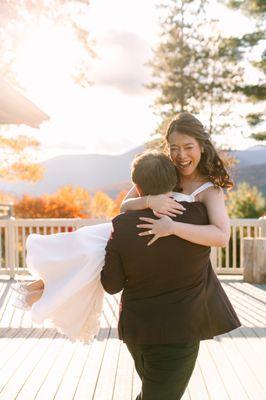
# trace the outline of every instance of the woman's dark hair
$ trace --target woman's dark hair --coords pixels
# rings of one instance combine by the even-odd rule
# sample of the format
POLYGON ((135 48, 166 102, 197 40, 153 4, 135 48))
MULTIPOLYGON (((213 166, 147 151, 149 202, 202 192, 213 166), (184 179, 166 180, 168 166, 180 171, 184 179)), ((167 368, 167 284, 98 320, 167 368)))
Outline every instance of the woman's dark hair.
POLYGON ((200 121, 190 113, 184 112, 179 114, 174 118, 171 121, 168 126, 165 137, 166 143, 169 143, 169 138, 171 134, 175 132, 188 135, 196 139, 203 151, 198 167, 199 172, 204 176, 206 176, 216 187, 227 188, 233 187, 233 183, 226 169, 224 161, 219 156, 214 146, 210 140, 209 134, 205 131, 204 127, 200 121))

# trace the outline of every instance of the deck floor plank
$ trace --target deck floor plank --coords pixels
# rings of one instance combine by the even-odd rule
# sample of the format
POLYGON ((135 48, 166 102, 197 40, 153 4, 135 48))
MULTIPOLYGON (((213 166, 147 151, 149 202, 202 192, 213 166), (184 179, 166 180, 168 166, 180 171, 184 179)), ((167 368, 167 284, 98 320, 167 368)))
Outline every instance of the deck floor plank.
POLYGON ((207 388, 208 393, 211 400, 230 400, 225 388, 222 378, 218 371, 218 367, 211 356, 208 349, 206 341, 202 341, 200 345, 200 353, 198 358, 198 362, 200 366, 201 371, 204 378, 205 384, 207 388))
POLYGON ((190 380, 188 388, 190 395, 192 399, 197 398, 197 400, 210 400, 210 399, 206 385, 199 365, 199 360, 197 359, 195 367, 190 380))
MULTIPOLYGON (((104 309, 101 319, 101 328, 96 339, 91 344, 73 343, 57 332, 47 323, 39 326, 31 322, 30 314, 14 308, 12 303, 16 295, 10 288, 11 280, 0 279, 0 400, 134 400, 139 392, 141 383, 125 344, 118 340, 117 331, 117 324, 119 304, 119 295, 105 295, 104 309)), ((213 339, 201 342, 199 356, 189 384, 181 400, 266 400, 266 285, 252 285, 244 282, 240 276, 219 276, 223 286, 242 322, 241 328, 213 339)))
POLYGON ((241 381, 243 387, 247 394, 249 399, 252 400, 258 399, 262 400, 266 400, 266 393, 261 386, 258 381, 256 374, 254 374, 250 366, 246 361, 242 353, 238 350, 229 334, 225 334, 222 341, 220 342, 224 349, 228 358, 236 373, 241 381))
MULTIPOLYGON (((104 304, 103 313, 101 319, 101 328, 98 334, 97 339, 93 341, 87 361, 86 369, 84 369, 83 373, 80 380, 77 390, 75 394, 74 399, 79 400, 85 400, 92 399, 96 398, 95 393, 97 390, 97 382, 98 382, 107 349, 108 342, 109 342, 113 332, 114 332, 114 328, 112 328, 112 324, 116 326, 114 322, 117 316, 116 311, 117 304, 115 299, 108 295, 105 299, 104 304)), ((108 384, 105 381, 104 385, 108 384)))
POLYGON ((222 339, 221 337, 212 340, 208 340, 206 344, 209 350, 210 354, 214 361, 216 365, 230 400, 234 400, 238 399, 245 400, 249 400, 249 399, 242 385, 241 377, 239 378, 234 369, 222 347, 220 343, 222 339))
POLYGON ((38 339, 44 334, 45 330, 36 330, 31 332, 29 336, 28 336, 27 340, 23 340, 23 344, 13 353, 11 357, 9 357, 5 364, 0 371, 0 396, 2 392, 5 387, 8 383, 13 377, 15 373, 23 368, 24 362, 29 354, 36 349, 38 343, 38 339))
MULTIPOLYGON (((35 368, 40 361, 42 361, 42 357, 43 357, 55 334, 50 332, 46 332, 41 336, 36 336, 36 342, 37 352, 35 348, 28 352, 22 363, 12 376, 8 383, 5 387, 1 394, 5 399, 10 400, 17 399, 21 390, 29 378, 32 373, 34 372, 35 368)), ((32 397, 32 391, 31 394, 32 397)))
MULTIPOLYGON (((141 385, 141 381, 134 367, 133 371, 132 388, 132 400, 135 400, 136 396, 140 393, 141 385)), ((114 400, 116 400, 115 398, 114 400)))
POLYGON ((63 338, 59 339, 56 339, 56 344, 60 347, 59 352, 54 352, 56 353, 54 359, 51 369, 49 371, 45 381, 35 397, 36 400, 51 400, 55 398, 57 392, 66 372, 66 370, 75 350, 75 346, 71 342, 67 341, 63 338))
POLYGON ((117 374, 115 382, 114 392, 113 395, 113 399, 120 400, 131 400, 132 396, 132 391, 131 386, 132 388, 133 370, 134 366, 132 358, 130 354, 127 349, 126 345, 122 342, 120 345, 119 362, 118 360, 117 374))
MULTIPOLYGON (((21 400, 34 399, 45 381, 50 369, 51 368, 57 353, 61 349, 57 344, 57 340, 58 334, 54 331, 50 331, 51 339, 48 345, 45 350, 45 354, 39 359, 37 363, 34 367, 34 369, 28 377, 20 391, 17 395, 16 400, 21 400)), ((39 347, 43 346, 42 342, 39 347)))

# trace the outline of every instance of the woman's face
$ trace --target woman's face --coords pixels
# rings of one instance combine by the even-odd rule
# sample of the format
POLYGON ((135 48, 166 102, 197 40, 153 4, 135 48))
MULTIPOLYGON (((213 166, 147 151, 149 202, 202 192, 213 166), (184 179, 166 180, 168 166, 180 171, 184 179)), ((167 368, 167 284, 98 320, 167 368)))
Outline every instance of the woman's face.
POLYGON ((177 168, 180 174, 186 176, 193 174, 196 170, 201 158, 201 149, 200 145, 196 139, 188 135, 177 132, 174 132, 170 134, 168 141, 168 145, 171 159, 177 168))

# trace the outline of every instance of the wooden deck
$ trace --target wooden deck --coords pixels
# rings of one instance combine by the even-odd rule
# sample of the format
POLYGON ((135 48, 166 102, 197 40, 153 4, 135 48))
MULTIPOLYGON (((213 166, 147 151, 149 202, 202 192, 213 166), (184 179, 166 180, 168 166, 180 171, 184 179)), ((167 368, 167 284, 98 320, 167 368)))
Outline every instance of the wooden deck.
MULTIPOLYGON (((15 294, 10 288, 11 280, 0 279, 0 400, 7 400, 112 400, 134 400, 139 391, 140 381, 134 370, 132 361, 125 345, 118 340, 116 331, 118 300, 117 296, 106 295, 100 333, 91 345, 72 343, 47 325, 41 327, 32 324, 29 313, 14 309, 11 304, 15 294)), ((266 285, 252 285, 243 282, 242 277, 236 276, 221 276, 220 280, 243 324, 241 328, 210 340, 201 342, 199 356, 191 380, 182 400, 266 400, 266 285)))

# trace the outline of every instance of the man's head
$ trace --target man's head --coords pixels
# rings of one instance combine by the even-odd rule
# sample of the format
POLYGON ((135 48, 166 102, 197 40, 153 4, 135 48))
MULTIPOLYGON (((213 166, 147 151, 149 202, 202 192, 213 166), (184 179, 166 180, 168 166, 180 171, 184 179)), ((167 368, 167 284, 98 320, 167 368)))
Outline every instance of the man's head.
POLYGON ((136 156, 133 161, 131 167, 131 177, 133 182, 136 186, 141 195, 153 195, 162 194, 166 193, 171 192, 177 183, 177 173, 175 167, 172 162, 165 154, 161 152, 156 150, 146 151, 141 154, 136 156))

